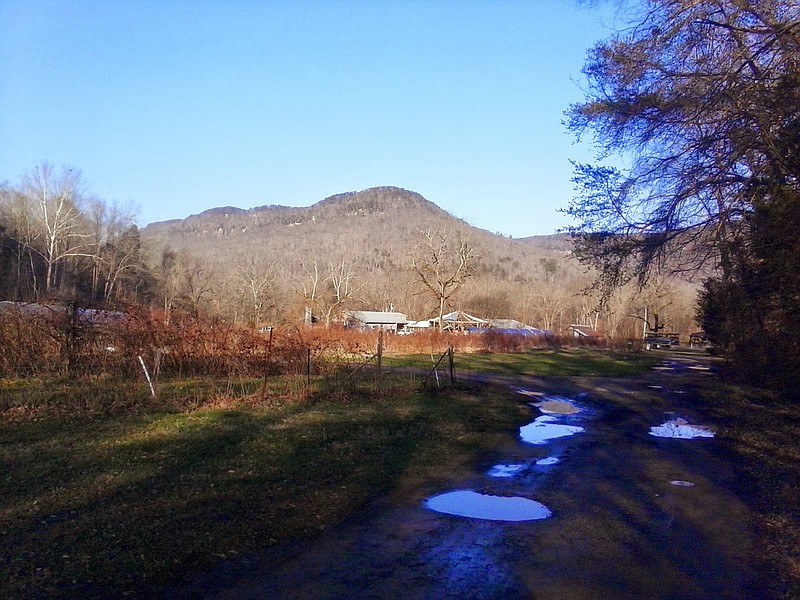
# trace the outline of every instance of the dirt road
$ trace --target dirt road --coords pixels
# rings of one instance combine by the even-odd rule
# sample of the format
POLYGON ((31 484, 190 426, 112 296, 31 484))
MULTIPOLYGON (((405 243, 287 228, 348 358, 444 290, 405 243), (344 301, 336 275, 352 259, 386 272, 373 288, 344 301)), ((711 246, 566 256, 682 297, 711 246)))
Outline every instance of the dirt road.
MULTIPOLYGON (((714 428, 714 423, 701 423, 693 407, 693 390, 699 379, 709 376, 705 357, 667 353, 662 367, 635 379, 491 377, 517 395, 519 390, 571 398, 583 411, 568 420, 584 427, 584 432, 533 446, 513 437, 467 476, 454 477, 449 487, 405 489, 372 506, 365 514, 305 547, 295 549, 288 560, 276 561, 273 554, 228 565, 167 596, 187 598, 352 599, 583 599, 593 598, 747 599, 762 597, 749 511, 734 493, 736 483, 731 462, 716 438, 672 439, 651 436, 650 429, 676 416, 714 428), (470 490, 498 496, 520 496, 542 502, 553 514, 545 520, 513 522, 466 518, 434 512, 425 507, 426 497, 453 490, 470 490), (514 477, 491 477, 488 470, 496 464, 525 465, 514 477), (536 465, 537 459, 555 456, 557 464, 536 465)), ((532 406, 531 420, 540 415, 532 406)))

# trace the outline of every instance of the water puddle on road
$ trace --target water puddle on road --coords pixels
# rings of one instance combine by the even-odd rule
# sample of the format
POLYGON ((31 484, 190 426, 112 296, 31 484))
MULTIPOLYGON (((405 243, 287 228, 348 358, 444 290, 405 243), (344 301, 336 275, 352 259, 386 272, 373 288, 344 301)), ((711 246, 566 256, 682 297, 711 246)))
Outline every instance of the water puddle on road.
POLYGON ((487 471, 487 475, 496 478, 511 478, 515 477, 526 470, 531 468, 532 465, 539 466, 547 466, 556 464, 560 462, 559 458, 555 456, 550 456, 538 459, 530 463, 497 464, 493 466, 487 471))
POLYGON ((556 418, 550 415, 544 415, 536 419, 531 423, 520 428, 520 435, 523 441, 527 443, 536 445, 543 444, 550 440, 573 435, 584 431, 584 427, 556 423, 556 418))
MULTIPOLYGON (((498 496, 478 493, 470 490, 458 490, 440 494, 427 500, 423 503, 427 509, 442 513, 470 518, 501 521, 528 521, 548 518, 552 514, 550 510, 540 503, 525 497, 513 496, 498 496)), ((558 396, 546 396, 542 393, 519 389, 519 393, 541 400, 531 404, 539 409, 543 414, 527 425, 520 427, 520 436, 523 442, 536 445, 544 444, 551 440, 573 435, 584 431, 583 427, 561 423, 559 420, 571 420, 575 414, 583 411, 569 399, 558 396)), ((560 462, 558 456, 548 456, 527 462, 495 464, 486 474, 493 478, 514 478, 531 470, 536 466, 554 465, 560 462)))
POLYGON ((530 397, 539 398, 545 395, 543 392, 527 390, 525 389, 517 389, 517 393, 530 397))
POLYGON ((692 425, 682 418, 676 418, 657 426, 651 427, 649 433, 650 435, 658 437, 682 439, 691 439, 701 437, 708 438, 712 438, 716 435, 710 427, 699 425, 692 425))
POLYGON ((542 401, 531 404, 545 414, 556 415, 572 415, 582 412, 582 410, 567 398, 556 396, 547 396, 542 401))
POLYGON ((527 498, 515 496, 496 496, 478 493, 470 490, 459 490, 441 494, 428 499, 425 503, 426 507, 434 511, 452 515, 478 519, 515 522, 546 519, 553 513, 543 504, 527 498))
POLYGON ((694 483, 690 481, 680 480, 673 480, 669 482, 669 483, 674 486, 683 487, 694 487, 695 485, 694 483))
POLYGON ((487 473, 490 477, 505 478, 511 478, 518 474, 525 469, 527 465, 523 464, 496 464, 487 473))

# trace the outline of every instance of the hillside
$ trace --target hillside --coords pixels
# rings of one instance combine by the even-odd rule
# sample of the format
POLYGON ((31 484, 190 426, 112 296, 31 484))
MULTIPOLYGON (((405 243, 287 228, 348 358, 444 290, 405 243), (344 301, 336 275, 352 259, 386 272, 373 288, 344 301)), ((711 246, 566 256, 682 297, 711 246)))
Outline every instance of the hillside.
POLYGON ((225 271, 255 259, 271 263, 283 276, 284 281, 305 277, 307 269, 316 261, 321 269, 331 263, 352 265, 356 277, 369 292, 362 303, 366 308, 382 308, 390 303, 413 312, 422 309, 415 304, 408 280, 411 252, 422 243, 422 232, 436 230, 464 234, 476 250, 475 275, 462 297, 463 302, 472 295, 494 291, 497 296, 513 296, 547 276, 541 261, 549 259, 548 272, 552 275, 554 259, 565 265, 569 241, 560 236, 556 244, 552 236, 515 240, 474 227, 454 217, 417 193, 394 187, 382 187, 330 196, 309 207, 264 206, 245 210, 233 207, 216 208, 182 219, 148 225, 142 232, 143 237, 155 251, 154 265, 160 252, 167 248, 225 271))
MULTIPOLYGON (((204 303, 223 316, 260 321, 298 320, 309 305, 317 314, 326 312, 336 303, 334 284, 337 279, 348 297, 335 308, 378 310, 392 308, 417 319, 433 315, 435 303, 422 289, 411 271, 411 255, 424 247, 423 231, 438 231, 465 237, 474 250, 474 274, 454 298, 450 306, 488 318, 512 318, 547 329, 566 330, 569 323, 590 321, 594 316, 594 301, 581 293, 593 280, 570 256, 570 239, 562 234, 513 239, 477 228, 451 215, 417 193, 394 187, 383 187, 333 195, 307 207, 265 206, 245 210, 229 206, 212 209, 185 219, 151 224, 141 232, 150 254, 150 265, 167 282, 173 269, 174 289, 182 288, 184 297, 194 298, 195 308, 204 303), (165 261, 165 252, 173 258, 165 261)), ((684 300, 679 301, 682 322, 692 318, 684 300)), ((618 312, 608 324, 616 330, 626 315, 618 312)))
POLYGON ((183 219, 150 224, 142 231, 146 239, 180 249, 199 251, 211 239, 215 240, 215 254, 221 250, 225 256, 234 256, 254 250, 279 250, 285 258, 307 261, 320 253, 326 257, 331 252, 352 256, 367 251, 389 251, 392 256, 403 254, 418 240, 421 231, 442 230, 467 232, 470 238, 490 250, 488 258, 516 253, 523 247, 562 252, 570 250, 567 236, 536 236, 516 241, 472 226, 454 217, 417 193, 394 187, 381 187, 330 196, 309 207, 263 206, 246 210, 233 207, 214 208, 183 219))

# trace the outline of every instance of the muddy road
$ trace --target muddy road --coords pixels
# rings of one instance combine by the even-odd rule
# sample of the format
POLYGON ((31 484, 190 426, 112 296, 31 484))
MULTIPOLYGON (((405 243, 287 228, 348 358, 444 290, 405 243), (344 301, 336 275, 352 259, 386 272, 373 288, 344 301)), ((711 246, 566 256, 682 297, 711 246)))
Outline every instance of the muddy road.
MULTIPOLYGON (((185 586, 167 591, 169 598, 370 599, 579 599, 594 598, 747 599, 763 597, 750 515, 747 506, 737 498, 733 465, 716 438, 677 439, 651 436, 650 429, 677 417, 714 428, 695 411, 692 392, 700 379, 710 376, 706 357, 677 353, 665 354, 661 366, 642 376, 626 379, 502 377, 486 378, 531 402, 554 396, 566 398, 582 410, 577 414, 556 416, 557 422, 583 428, 581 432, 535 444, 514 437, 468 473, 454 473, 449 486, 403 486, 348 523, 307 544, 227 564, 185 586), (426 499, 459 489, 495 496, 527 498, 542 503, 552 514, 547 518, 517 522, 457 516, 427 509, 426 499)), ((531 406, 531 422, 542 414, 531 406)))

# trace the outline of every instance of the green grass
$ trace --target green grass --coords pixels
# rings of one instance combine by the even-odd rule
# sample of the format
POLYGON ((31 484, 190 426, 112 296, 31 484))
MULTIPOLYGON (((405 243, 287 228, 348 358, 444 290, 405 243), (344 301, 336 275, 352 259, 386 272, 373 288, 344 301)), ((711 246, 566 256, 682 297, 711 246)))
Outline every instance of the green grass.
POLYGON ((800 477, 800 407, 791 400, 769 391, 724 384, 713 380, 707 382, 697 403, 698 410, 721 425, 717 440, 733 454, 732 463, 736 469, 742 497, 758 518, 757 528, 761 535, 760 549, 773 586, 769 597, 791 599, 800 598, 800 497, 797 487, 800 477))
MULTIPOLYGON (((430 396, 419 393, 420 381, 385 376, 382 395, 350 382, 304 390, 302 379, 274 378, 262 398, 262 380, 218 381, 203 379, 160 382, 158 401, 154 403, 141 383, 45 381, 0 382, 0 540, 0 598, 82 597, 88 599, 134 595, 208 568, 226 558, 256 553, 292 540, 308 539, 356 514, 369 502, 388 493, 426 495, 512 435, 531 415, 523 398, 491 389, 461 389, 430 396)), ((790 598, 800 593, 800 501, 795 489, 800 473, 800 411, 779 397, 707 382, 708 389, 698 395, 693 408, 721 426, 719 441, 731 452, 742 483, 742 495, 758 514, 764 552, 774 567, 775 597, 790 598)), ((602 350, 573 350, 557 352, 536 351, 520 355, 456 355, 456 370, 543 375, 624 375, 639 372, 664 356, 658 352, 634 354, 628 363, 624 355, 602 350)), ((396 365, 429 367, 430 356, 386 360, 396 365)))
MULTIPOLYGON (((549 350, 533 350, 517 354, 504 353, 482 354, 455 354, 454 361, 456 373, 471 372, 506 374, 523 374, 541 376, 602 376, 615 377, 632 375, 647 370, 662 359, 663 355, 657 352, 623 352, 605 349, 568 349, 559 351, 549 350)), ((440 356, 419 355, 391 356, 384 359, 386 366, 409 367, 429 370, 440 356)), ((446 359, 440 365, 441 369, 446 367, 446 359)))
MULTIPOLYGON (((186 574, 210 567, 223 558, 255 552, 283 542, 309 538, 351 516, 371 500, 403 485, 444 477, 497 442, 497 435, 515 430, 528 411, 514 396, 485 390, 426 396, 415 390, 397 387, 379 397, 353 394, 337 402, 322 394, 269 403, 217 399, 216 406, 181 412, 158 410, 136 414, 96 415, 79 418, 44 417, 0 423, 0 459, 4 467, 0 484, 0 571, 0 596, 11 598, 72 597, 117 597, 135 594, 186 574)), ((193 397, 203 388, 217 395, 222 384, 196 381, 172 384, 193 397)), ((26 385, 29 396, 44 393, 34 384, 26 385)), ((84 385, 74 394, 83 396, 91 386, 84 385)))

